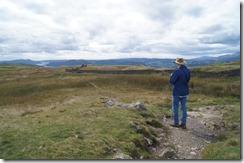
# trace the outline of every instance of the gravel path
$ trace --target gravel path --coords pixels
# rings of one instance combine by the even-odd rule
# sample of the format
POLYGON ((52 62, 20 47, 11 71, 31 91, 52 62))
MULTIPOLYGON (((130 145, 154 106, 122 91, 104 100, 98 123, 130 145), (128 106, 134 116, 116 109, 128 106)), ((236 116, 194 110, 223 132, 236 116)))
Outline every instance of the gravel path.
MULTIPOLYGON (((171 132, 170 134, 169 141, 174 147, 174 153, 173 159, 201 159, 200 153, 204 149, 205 145, 210 143, 214 140, 218 133, 224 130, 224 124, 222 121, 222 115, 220 111, 222 106, 209 106, 201 108, 196 108, 195 111, 188 112, 187 125, 187 129, 178 128, 170 127, 171 132)), ((173 118, 171 117, 166 117, 165 116, 164 121, 169 124, 173 123, 173 118)))

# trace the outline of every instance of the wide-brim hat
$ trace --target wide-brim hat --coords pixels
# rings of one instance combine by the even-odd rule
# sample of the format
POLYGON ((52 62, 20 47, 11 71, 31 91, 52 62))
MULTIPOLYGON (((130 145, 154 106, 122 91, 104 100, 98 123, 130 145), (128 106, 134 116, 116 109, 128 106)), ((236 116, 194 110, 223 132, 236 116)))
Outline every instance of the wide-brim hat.
POLYGON ((186 64, 186 62, 182 59, 184 58, 176 58, 176 60, 172 63, 174 63, 182 65, 186 64))

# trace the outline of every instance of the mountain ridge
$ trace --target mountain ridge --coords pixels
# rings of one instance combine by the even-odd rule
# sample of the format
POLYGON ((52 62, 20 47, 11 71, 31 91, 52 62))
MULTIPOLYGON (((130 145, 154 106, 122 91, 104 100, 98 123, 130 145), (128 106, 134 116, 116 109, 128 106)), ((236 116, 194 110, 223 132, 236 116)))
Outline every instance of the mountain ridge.
MULTIPOLYGON (((124 58, 122 59, 116 59, 96 60, 90 60, 80 59, 74 60, 76 59, 64 60, 46 60, 36 61, 28 59, 22 59, 7 61, 0 61, 0 63, 28 64, 33 65, 45 66, 49 67, 70 66, 75 66, 85 64, 93 64, 102 66, 107 65, 140 65, 152 67, 157 68, 171 68, 175 66, 175 65, 171 63, 176 59, 164 58, 166 59, 152 58, 124 58)), ((218 62, 229 62, 240 59, 240 52, 236 52, 236 53, 225 55, 220 56, 216 57, 204 56, 197 58, 187 59, 186 61, 188 66, 192 67, 197 66, 201 66, 210 64, 218 62)))

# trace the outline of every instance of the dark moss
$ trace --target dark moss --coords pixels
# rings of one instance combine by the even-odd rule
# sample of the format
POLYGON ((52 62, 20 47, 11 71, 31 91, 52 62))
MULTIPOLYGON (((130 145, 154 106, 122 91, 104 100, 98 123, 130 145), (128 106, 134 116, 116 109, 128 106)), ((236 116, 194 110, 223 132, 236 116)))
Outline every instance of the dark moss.
POLYGON ((157 120, 153 120, 155 119, 152 120, 148 121, 150 120, 146 121, 147 124, 154 127, 159 128, 163 127, 162 123, 157 120))

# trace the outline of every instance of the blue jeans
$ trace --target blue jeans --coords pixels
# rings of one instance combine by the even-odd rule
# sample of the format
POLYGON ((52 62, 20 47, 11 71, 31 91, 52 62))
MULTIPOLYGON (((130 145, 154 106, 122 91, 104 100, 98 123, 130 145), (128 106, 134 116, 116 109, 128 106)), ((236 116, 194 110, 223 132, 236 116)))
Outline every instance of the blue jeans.
POLYGON ((179 104, 180 104, 182 112, 182 116, 181 121, 182 124, 186 124, 187 114, 186 101, 187 103, 187 96, 181 97, 183 96, 172 96, 172 110, 174 117, 174 122, 175 124, 179 124, 178 110, 179 104))

